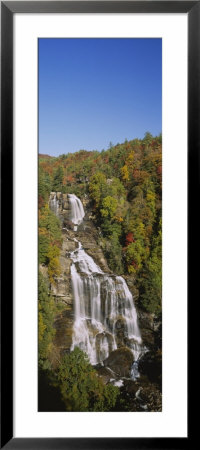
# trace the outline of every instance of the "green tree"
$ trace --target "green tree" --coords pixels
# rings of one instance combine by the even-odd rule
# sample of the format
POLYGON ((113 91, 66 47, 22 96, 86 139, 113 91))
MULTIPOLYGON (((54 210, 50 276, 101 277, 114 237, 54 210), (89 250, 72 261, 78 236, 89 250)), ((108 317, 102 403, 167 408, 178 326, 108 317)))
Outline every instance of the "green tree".
POLYGON ((49 279, 50 283, 55 283, 55 278, 59 276, 60 274, 60 264, 59 260, 60 250, 57 246, 53 245, 55 246, 49 246, 47 257, 48 259, 48 271, 49 279))
POLYGON ((142 265, 144 254, 144 248, 140 242, 139 239, 138 241, 130 243, 127 248, 126 253, 126 259, 128 266, 128 272, 131 273, 135 273, 139 271, 142 267, 142 265))
POLYGON ((62 166, 61 165, 55 170, 54 174, 52 187, 53 191, 59 192, 62 191, 63 185, 64 170, 62 166))
POLYGON ((65 355, 62 360, 58 370, 58 380, 63 399, 64 399, 67 411, 108 411, 114 407, 120 390, 117 387, 110 385, 105 386, 89 362, 86 354, 84 353, 77 347, 70 353, 65 355))
POLYGON ((96 174, 91 177, 89 185, 89 191, 91 199, 95 202, 96 207, 100 206, 101 201, 104 196, 105 193, 107 188, 106 178, 104 174, 101 172, 97 172, 96 174))
POLYGON ((117 274, 123 274, 124 270, 124 269, 122 261, 122 247, 120 244, 119 240, 119 236, 117 232, 113 232, 110 237, 110 238, 106 240, 105 251, 106 258, 107 258, 110 269, 117 274))
POLYGON ((38 241, 38 254, 39 264, 45 264, 45 266, 48 262, 48 253, 50 242, 50 241, 49 237, 45 234, 39 234, 38 241))
POLYGON ((149 144, 151 142, 153 138, 152 134, 148 131, 145 133, 145 135, 143 140, 144 142, 149 144))
POLYGON ((43 200, 43 202, 46 202, 48 200, 49 194, 51 190, 52 186, 52 181, 50 176, 43 168, 39 166, 38 181, 38 198, 43 200))
POLYGON ((41 234, 46 235, 49 239, 52 245, 56 245, 61 248, 62 242, 62 238, 61 225, 60 221, 55 215, 49 208, 48 205, 44 205, 46 206, 40 210, 39 217, 39 234, 41 234))
POLYGON ((53 340, 54 334, 55 336, 55 331, 53 327, 54 311, 54 302, 50 294, 49 296, 47 282, 39 270, 38 283, 38 329, 39 363, 39 367, 43 369, 50 369, 51 366, 49 356, 52 350, 53 340))
POLYGON ((152 251, 150 257, 145 266, 140 279, 140 303, 141 307, 148 311, 152 313, 159 314, 161 313, 162 289, 162 244, 161 223, 160 219, 158 234, 154 237, 153 242, 153 246, 152 251))
POLYGON ((102 200, 102 207, 100 210, 101 215, 103 218, 107 218, 112 219, 116 211, 117 207, 117 201, 114 197, 108 196, 102 200))

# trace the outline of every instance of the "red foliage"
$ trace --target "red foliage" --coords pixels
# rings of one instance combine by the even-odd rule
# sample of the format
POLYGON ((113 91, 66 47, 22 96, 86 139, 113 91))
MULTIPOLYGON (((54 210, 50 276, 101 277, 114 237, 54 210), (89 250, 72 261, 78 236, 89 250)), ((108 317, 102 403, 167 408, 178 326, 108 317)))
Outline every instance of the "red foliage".
POLYGON ((127 247, 130 243, 134 242, 134 237, 132 232, 129 232, 126 236, 126 245, 127 247))
POLYGON ((75 179, 72 174, 70 174, 67 176, 66 177, 67 182, 70 182, 68 183, 74 182, 75 179))
POLYGON ((134 260, 131 262, 131 265, 135 268, 136 270, 138 266, 134 260))

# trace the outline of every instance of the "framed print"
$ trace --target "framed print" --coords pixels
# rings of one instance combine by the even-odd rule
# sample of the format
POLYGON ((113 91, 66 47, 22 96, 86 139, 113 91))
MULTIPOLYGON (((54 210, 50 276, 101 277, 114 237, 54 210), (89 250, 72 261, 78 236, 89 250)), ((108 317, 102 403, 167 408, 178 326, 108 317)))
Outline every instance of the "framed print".
POLYGON ((189 264, 197 223, 193 226, 194 202, 199 168, 197 162, 199 147, 199 35, 200 1, 134 1, 8 2, 1 3, 1 161, 2 249, 1 272, 2 285, 1 308, 1 393, 2 401, 1 432, 3 448, 160 448, 190 448, 192 436, 189 424, 188 389, 188 299, 194 274, 189 264))

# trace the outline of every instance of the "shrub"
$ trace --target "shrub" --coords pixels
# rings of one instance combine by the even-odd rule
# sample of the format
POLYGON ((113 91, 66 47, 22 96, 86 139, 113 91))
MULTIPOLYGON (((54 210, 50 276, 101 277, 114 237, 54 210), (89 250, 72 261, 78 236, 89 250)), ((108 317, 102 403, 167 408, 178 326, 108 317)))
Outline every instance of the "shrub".
POLYGON ((114 407, 120 390, 117 387, 110 385, 105 386, 90 363, 86 354, 77 347, 72 352, 64 356, 58 370, 58 380, 61 391, 66 407, 66 411, 109 411, 114 407))

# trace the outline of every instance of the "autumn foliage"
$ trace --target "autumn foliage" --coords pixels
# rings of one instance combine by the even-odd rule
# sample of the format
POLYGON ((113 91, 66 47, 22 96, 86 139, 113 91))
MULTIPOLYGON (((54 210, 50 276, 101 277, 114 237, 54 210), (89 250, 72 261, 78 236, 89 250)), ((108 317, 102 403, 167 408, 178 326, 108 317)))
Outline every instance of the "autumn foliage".
MULTIPOLYGON (((141 294, 141 303, 146 309, 153 310, 159 309, 161 302, 160 288, 161 270, 161 240, 158 236, 161 231, 162 203, 162 135, 154 137, 147 132, 143 139, 137 139, 114 145, 110 144, 109 150, 95 151, 81 150, 75 153, 64 154, 56 158, 43 157, 39 158, 39 207, 43 216, 49 193, 52 190, 60 191, 64 193, 74 193, 81 198, 85 195, 90 199, 92 212, 96 225, 100 231, 99 242, 107 258, 109 266, 113 272, 120 274, 133 274, 136 278, 141 294), (151 296, 148 292, 152 292, 152 299, 148 300, 151 296)), ((49 277, 53 283, 53 272, 58 273, 57 266, 58 258, 49 247, 56 245, 59 249, 59 239, 51 238, 51 243, 45 228, 40 226, 40 238, 42 249, 42 258, 49 267, 49 277)))

